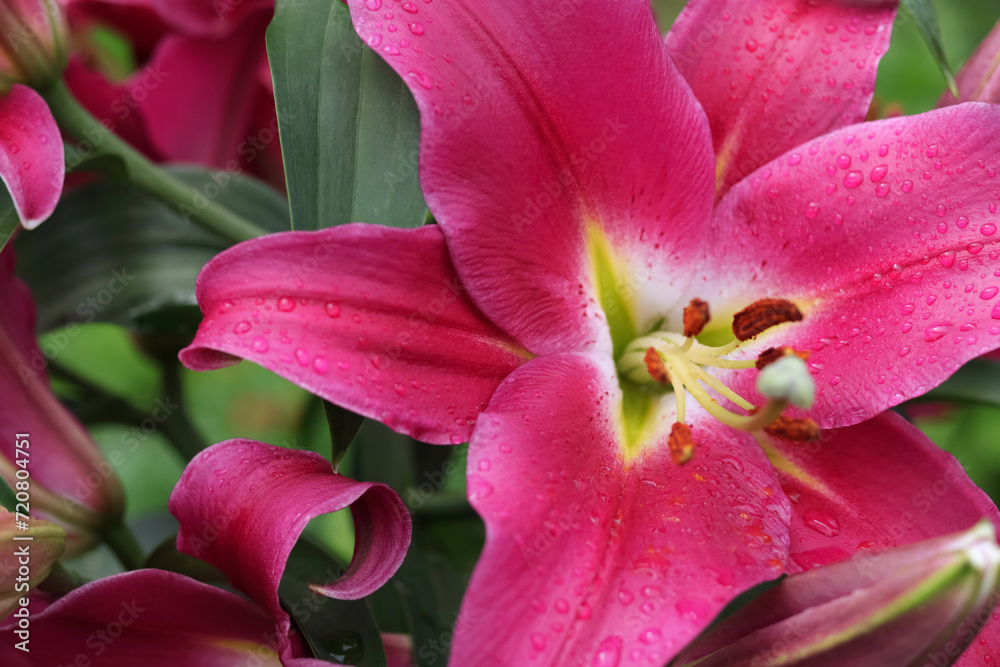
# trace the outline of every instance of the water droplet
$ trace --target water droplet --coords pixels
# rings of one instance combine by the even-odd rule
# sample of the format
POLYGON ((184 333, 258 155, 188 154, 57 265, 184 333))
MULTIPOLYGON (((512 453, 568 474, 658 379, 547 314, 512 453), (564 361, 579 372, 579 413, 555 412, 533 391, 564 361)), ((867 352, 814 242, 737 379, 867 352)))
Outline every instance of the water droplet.
POLYGON ((936 157, 938 153, 938 149, 937 145, 931 145, 926 149, 926 154, 928 158, 932 158, 936 157))
POLYGON ((886 157, 889 151, 889 146, 886 144, 882 144, 879 149, 878 154, 881 157, 886 157))
POLYGON ((466 440, 462 435, 458 434, 451 434, 450 439, 451 443, 456 445, 462 443, 466 440))
POLYGON ((296 303, 294 299, 286 296, 279 299, 277 305, 278 310, 284 312, 289 312, 295 309, 296 303))
POLYGON ((256 336, 253 340, 252 345, 252 351, 259 353, 266 353, 269 349, 269 343, 264 337, 260 336, 256 336))
POLYGON ((981 291, 979 297, 983 300, 989 300, 993 298, 1000 292, 1000 288, 993 286, 989 287, 981 291))
POLYGON ((979 230, 982 235, 987 236, 991 236, 995 234, 997 230, 996 224, 990 223, 986 223, 981 226, 979 230))
POLYGON ((411 33, 416 36, 420 36, 424 34, 425 30, 422 24, 418 22, 412 22, 407 25, 411 33))
POLYGON ((888 169, 888 165, 879 165, 872 169, 870 174, 870 178, 872 182, 879 182, 886 176, 888 169))
POLYGON ((555 600, 554 606, 555 610, 559 613, 564 614, 569 611, 569 603, 564 599, 559 599, 555 600))
POLYGON ((851 157, 845 154, 841 154, 836 158, 836 162, 837 166, 843 169, 849 168, 851 164, 851 157))
POLYGON ((855 188, 861 185, 864 179, 863 175, 860 171, 852 170, 847 173, 844 178, 843 181, 844 186, 848 188, 855 188))
POLYGON ((322 375, 328 372, 329 368, 329 362, 325 357, 321 356, 317 356, 313 361, 313 368, 316 373, 322 375))
POLYGON ((887 183, 879 183, 876 187, 875 193, 877 197, 885 197, 889 193, 890 189, 890 185, 887 183))
POLYGON ((950 322, 938 322, 927 327, 924 332, 924 340, 927 342, 933 342, 939 340, 945 336, 949 328, 954 325, 950 322))
POLYGON ((904 180, 901 185, 901 189, 904 193, 908 193, 913 189, 913 184, 911 180, 904 180))
POLYGON ((368 38, 366 42, 370 47, 375 48, 379 46, 382 42, 383 36, 377 33, 372 35, 368 38))
POLYGON ((787 160, 788 165, 795 166, 801 163, 802 158, 801 154, 796 153, 792 153, 787 160))
POLYGON ((745 46, 746 50, 750 52, 754 52, 758 49, 758 44, 756 40, 750 39, 746 41, 745 46))
POLYGON ((955 251, 947 251, 942 253, 937 257, 938 261, 942 267, 946 268, 950 268, 954 265, 955 259, 955 251))
POLYGON ((617 667, 620 662, 622 649, 624 643, 622 638, 617 636, 612 636, 604 639, 599 645, 596 653, 595 653, 591 662, 591 667, 617 667))
POLYGON ((816 511, 811 512, 806 512, 803 516, 803 520, 806 526, 815 531, 827 537, 834 537, 840 534, 840 529, 839 522, 831 515, 824 512, 816 511))
POLYGON ((660 629, 656 627, 649 627, 641 632, 639 636, 639 641, 646 644, 651 644, 659 642, 662 640, 662 633, 660 629))
POLYGON ((492 464, 490 459, 484 458, 479 461, 477 466, 480 471, 486 471, 490 469, 492 464))
POLYGON ((382 0, 365 0, 364 5, 371 11, 378 11, 382 6, 382 0))
POLYGON ((547 644, 546 638, 541 634, 536 632, 531 634, 530 639, 531 644, 533 649, 537 651, 543 651, 547 644))
POLYGON ((333 302, 329 302, 325 304, 325 310, 327 314, 330 318, 336 318, 340 317, 341 313, 341 309, 338 303, 333 302))
POLYGON ((222 304, 218 310, 219 314, 224 314, 230 311, 234 306, 234 302, 227 300, 222 304))
POLYGON ((433 89, 433 82, 430 77, 422 72, 415 70, 413 70, 408 73, 411 77, 415 78, 419 85, 428 90, 433 89))
POLYGON ((310 356, 308 352, 303 348, 298 348, 294 354, 296 360, 299 365, 303 367, 307 367, 310 360, 310 356))
POLYGON ((812 219, 816 218, 819 212, 819 204, 815 202, 812 202, 807 205, 804 215, 805 214, 805 218, 812 219))
POLYGON ((905 303, 901 308, 901 313, 905 315, 910 314, 915 311, 915 305, 911 303, 905 303))
POLYGON ((634 594, 629 590, 623 588, 618 591, 618 599, 623 605, 627 605, 631 604, 634 600, 634 594))
POLYGON ((246 320, 244 320, 235 325, 234 329, 234 333, 241 335, 245 334, 251 330, 252 326, 250 322, 246 320))
POLYGON ((956 220, 956 226, 960 229, 964 228, 968 225, 969 221, 967 217, 963 216, 958 216, 956 220))

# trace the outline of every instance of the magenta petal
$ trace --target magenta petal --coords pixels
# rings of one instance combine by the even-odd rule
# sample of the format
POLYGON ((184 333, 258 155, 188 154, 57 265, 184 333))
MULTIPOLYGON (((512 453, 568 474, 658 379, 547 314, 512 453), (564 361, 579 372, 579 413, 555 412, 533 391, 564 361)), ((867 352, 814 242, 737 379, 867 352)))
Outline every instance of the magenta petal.
POLYGON ((610 363, 597 356, 555 355, 534 359, 505 381, 477 425, 468 453, 469 500, 487 523, 487 541, 462 605, 451 656, 452 664, 573 664, 664 664, 701 630, 734 595, 756 583, 780 575, 787 551, 789 507, 766 458, 750 436, 721 426, 700 412, 692 413, 693 435, 699 444, 694 460, 684 467, 673 464, 664 441, 655 443, 633 460, 624 461, 617 440, 617 383, 610 363))
MULTIPOLYGON (((242 21, 259 9, 273 10, 275 0, 223 0, 219 2, 207 3, 202 0, 150 0, 150 3, 164 20, 169 22, 180 31, 192 35, 220 35, 227 34, 239 27, 242 21)), ((263 47, 263 35, 259 36, 263 47)))
POLYGON ((290 657, 290 652, 279 650, 279 635, 272 620, 253 603, 233 594, 173 573, 156 570, 138 570, 101 579, 77 589, 50 605, 43 611, 34 610, 30 624, 30 653, 26 654, 14 648, 18 639, 10 622, 0 632, 0 664, 16 667, 20 665, 70 665, 87 664, 107 666, 141 665, 151 667, 183 665, 193 667, 229 667, 236 664, 309 667, 327 664, 317 660, 292 658, 279 662, 279 652, 290 657), (77 662, 78 656, 86 657, 87 663, 77 662))
MULTIPOLYGON (((894 413, 887 412, 852 427, 824 431, 820 441, 804 444, 769 438, 770 445, 783 490, 792 501, 793 510, 790 571, 805 570, 849 558, 860 559, 887 548, 945 535, 970 527, 984 516, 1000 527, 1000 515, 992 500, 969 479, 961 465, 949 454, 942 451, 919 430, 894 413)), ((957 664, 969 667, 986 664, 983 657, 1000 658, 1000 625, 994 616, 969 620, 969 626, 977 630, 988 621, 980 636, 957 664)))
POLYGON ((65 171, 64 151, 59 129, 45 102, 39 94, 30 88, 16 84, 6 96, 0 96, 0 127, 4 128, 0 136, 0 178, 9 190, 21 224, 31 230, 51 215, 60 199, 65 171))
POLYGON ((146 95, 139 108, 146 123, 152 144, 166 159, 188 161, 235 168, 240 158, 249 148, 246 142, 249 137, 256 138, 259 128, 252 128, 255 96, 262 93, 257 77, 257 64, 264 56, 264 32, 270 19, 269 10, 255 12, 239 25, 239 29, 220 39, 173 35, 166 37, 159 45, 151 61, 133 81, 142 82, 146 95), (199 122, 189 123, 190 109, 197 109, 199 122))
POLYGON ((819 135, 864 120, 873 92, 878 61, 888 48, 896 1, 864 2, 841 0, 819 3, 792 0, 764 3, 753 0, 696 0, 688 3, 665 39, 671 55, 709 116, 717 159, 717 185, 720 197, 735 183, 780 154, 819 135))
POLYGON ((198 276, 197 296, 205 318, 193 343, 180 354, 184 364, 198 371, 230 365, 236 356, 254 361, 320 396, 424 441, 442 444, 467 441, 477 416, 501 381, 529 355, 484 318, 469 301, 452 269, 438 225, 406 230, 359 224, 312 232, 294 232, 271 235, 241 244, 215 257, 198 276))
MULTIPOLYGON (((721 260, 715 284, 739 307, 763 296, 787 298, 801 305, 805 320, 763 333, 746 354, 779 344, 811 352, 810 363, 817 385, 817 401, 812 413, 824 428, 855 423, 938 385, 966 361, 1000 345, 1000 217, 996 213, 1000 200, 1000 106, 969 103, 914 116, 853 126, 825 136, 771 162, 759 174, 736 185, 719 205, 716 221, 721 260)), ((732 384, 746 396, 753 396, 753 373, 734 373, 732 384)))
POLYGON ((692 249, 701 247, 701 230, 712 203, 712 155, 709 132, 703 112, 671 62, 657 32, 646 0, 575 0, 571 3, 456 1, 414 2, 397 6, 379 1, 349 0, 358 34, 404 78, 417 100, 422 120, 420 179, 427 202, 443 228, 458 274, 475 302, 490 319, 536 354, 610 344, 603 312, 598 308, 585 244, 589 225, 604 232, 614 247, 637 260, 629 269, 643 274, 677 273, 692 249))
POLYGON ((191 461, 171 495, 169 509, 179 522, 178 549, 212 564, 227 575, 233 585, 246 593, 272 617, 286 635, 291 622, 278 601, 278 585, 289 554, 303 529, 312 518, 350 506, 355 524, 355 550, 348 572, 334 582, 315 582, 314 591, 334 598, 355 599, 368 595, 386 582, 401 564, 410 540, 411 528, 409 515, 399 496, 386 485, 358 482, 334 473, 330 462, 316 453, 282 448, 248 440, 229 440, 206 449, 191 461))
POLYGON ((824 431, 820 440, 801 444, 770 437, 769 444, 781 484, 791 501, 794 512, 792 523, 791 557, 797 568, 808 569, 854 556, 860 550, 877 550, 927 539, 968 528, 986 516, 1000 527, 1000 516, 993 502, 969 478, 954 457, 935 446, 924 434, 894 413, 888 412, 851 427, 824 431))
POLYGON ((46 371, 48 362, 39 349, 35 332, 35 305, 27 286, 16 277, 13 251, 8 247, 0 256, 0 397, 0 428, 10 436, 0 439, 0 474, 13 485, 19 457, 17 442, 27 440, 29 468, 32 482, 31 503, 33 512, 58 521, 70 530, 68 551, 77 552, 81 546, 79 527, 97 528, 104 523, 120 520, 123 503, 122 489, 113 468, 105 459, 85 429, 51 392, 46 371), (28 434, 27 438, 14 438, 19 432, 28 434))

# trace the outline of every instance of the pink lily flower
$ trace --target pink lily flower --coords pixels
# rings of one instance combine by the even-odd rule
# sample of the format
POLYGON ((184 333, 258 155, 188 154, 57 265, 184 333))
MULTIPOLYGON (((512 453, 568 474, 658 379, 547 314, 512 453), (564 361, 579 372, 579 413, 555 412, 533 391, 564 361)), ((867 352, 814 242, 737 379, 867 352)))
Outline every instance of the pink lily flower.
POLYGON ((947 106, 958 102, 975 101, 1000 103, 1000 53, 1000 21, 983 40, 955 78, 960 95, 957 100, 947 89, 939 99, 938 106, 947 106))
POLYGON ((166 2, 161 0, 65 0, 71 26, 79 34, 96 24, 109 25, 123 32, 135 43, 142 66, 124 82, 113 82, 78 58, 71 59, 65 78, 72 92, 97 118, 106 119, 115 131, 154 160, 193 162, 233 171, 248 171, 283 189, 284 184, 271 79, 265 50, 264 33, 273 13, 273 0, 252 0, 228 3, 208 3, 196 0, 166 2), (190 109, 198 109, 198 121, 192 124, 190 109))
MULTIPOLYGON (((451 656, 452 664, 664 664, 701 631, 733 596, 758 582, 846 558, 860 549, 880 549, 945 534, 998 512, 951 458, 895 415, 880 412, 941 382, 964 361, 998 346, 1000 250, 990 247, 1000 186, 993 178, 1000 151, 1000 111, 987 105, 963 105, 914 117, 861 124, 896 4, 693 1, 663 44, 644 0, 506 5, 466 0, 392 4, 376 0, 349 0, 357 31, 408 82, 422 113, 421 183, 438 224, 408 231, 361 224, 254 239, 220 254, 200 275, 197 293, 205 320, 181 360, 192 369, 209 370, 249 359, 340 405, 431 443, 469 442, 468 498, 487 524, 487 541, 463 603, 451 656), (784 358, 779 371, 756 368, 787 352, 808 358, 808 367, 784 358)), ((992 625, 980 650, 996 652, 992 625)))
POLYGON ((337 581, 313 585, 314 592, 341 599, 358 599, 377 589, 398 569, 410 541, 410 518, 399 496, 385 485, 357 482, 336 474, 322 456, 246 440, 231 440, 206 449, 189 464, 171 497, 170 509, 180 522, 178 549, 216 565, 250 600, 175 573, 150 569, 137 570, 91 582, 46 606, 42 601, 31 611, 30 654, 20 654, 14 647, 13 624, 0 627, 0 660, 5 665, 75 664, 76 656, 84 655, 95 664, 190 665, 197 667, 240 664, 243 659, 261 665, 308 667, 330 664, 310 657, 301 637, 291 630, 291 619, 279 604, 278 585, 292 546, 311 518, 350 506, 357 530, 354 555, 348 571, 337 581))
POLYGON ((3 399, 0 403, 0 424, 8 436, 0 439, 0 476, 12 487, 24 479, 26 469, 30 486, 30 502, 23 512, 55 521, 67 529, 67 553, 78 554, 93 545, 96 532, 120 522, 124 503, 123 490, 113 467, 105 458, 84 427, 59 401, 50 390, 46 369, 48 362, 39 348, 35 330, 35 304, 27 286, 16 277, 13 251, 7 248, 0 256, 0 386, 3 399))
POLYGON ((32 229, 51 215, 61 195, 65 168, 64 152, 60 132, 45 102, 40 95, 26 85, 42 85, 60 74, 65 63, 65 31, 61 15, 50 0, 13 0, 0 5, 0 129, 0 178, 10 194, 18 219, 23 227, 32 229))

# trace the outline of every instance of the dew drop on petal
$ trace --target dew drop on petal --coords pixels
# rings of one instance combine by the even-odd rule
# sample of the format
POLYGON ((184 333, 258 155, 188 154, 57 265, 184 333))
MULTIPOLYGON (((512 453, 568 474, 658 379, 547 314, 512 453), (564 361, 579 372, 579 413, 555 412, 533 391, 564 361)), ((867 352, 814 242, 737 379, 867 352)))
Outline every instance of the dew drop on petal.
POLYGON ((547 644, 546 638, 541 634, 536 632, 530 635, 530 640, 532 648, 538 651, 543 651, 547 644))
POLYGON ((924 332, 924 340, 927 342, 933 342, 939 340, 945 336, 952 325, 952 322, 938 322, 927 327, 924 332))
POLYGON ((418 22, 412 22, 407 25, 411 33, 416 36, 420 36, 424 34, 425 30, 422 24, 418 22))
POLYGON ((269 349, 269 342, 262 336, 257 336, 253 339, 252 346, 252 351, 259 353, 266 353, 269 349))
POLYGON ((325 304, 325 310, 327 314, 330 318, 336 318, 340 317, 341 313, 341 309, 338 303, 333 302, 329 302, 325 304))
POLYGON ((879 182, 886 176, 888 169, 888 165, 879 165, 872 169, 870 174, 870 178, 872 182, 879 182))
POLYGON ((987 236, 991 236, 995 234, 997 230, 996 224, 990 223, 986 223, 981 226, 979 230, 982 235, 987 236))
POLYGON ((848 188, 855 188, 861 185, 864 179, 862 172, 856 170, 852 170, 847 173, 843 179, 844 186, 848 188))
POLYGON ((316 373, 322 375, 328 372, 329 368, 329 362, 325 357, 321 356, 317 356, 313 361, 313 368, 316 373))
POLYGON ((378 11, 382 6, 382 0, 365 0, 364 5, 371 11, 378 11))
POLYGON ((980 292, 979 297, 983 300, 989 300, 993 298, 1000 292, 1000 288, 995 286, 991 286, 986 288, 980 292))
POLYGON ((840 534, 841 529, 836 518, 831 515, 821 511, 813 511, 804 513, 803 518, 804 524, 811 529, 827 537, 834 537, 840 534))
POLYGON ((233 329, 234 333, 241 335, 245 334, 251 330, 252 326, 250 322, 245 320, 236 324, 233 329))
POLYGON ((288 296, 279 298, 277 305, 278 310, 284 312, 289 312, 295 309, 296 305, 295 299, 288 296))
POLYGON ((299 348, 295 351, 294 355, 297 362, 300 366, 305 367, 309 366, 310 357, 309 353, 303 348, 299 348))
POLYGON ((612 636, 604 639, 599 645, 597 651, 594 655, 591 662, 591 667, 616 667, 620 664, 622 648, 624 643, 622 637, 612 636))
POLYGON ((662 633, 660 629, 656 627, 649 627, 641 632, 639 636, 639 641, 646 644, 651 644, 656 643, 662 640, 662 633))
POLYGON ((969 222, 968 218, 964 216, 958 216, 956 220, 956 226, 961 229, 966 227, 969 222))

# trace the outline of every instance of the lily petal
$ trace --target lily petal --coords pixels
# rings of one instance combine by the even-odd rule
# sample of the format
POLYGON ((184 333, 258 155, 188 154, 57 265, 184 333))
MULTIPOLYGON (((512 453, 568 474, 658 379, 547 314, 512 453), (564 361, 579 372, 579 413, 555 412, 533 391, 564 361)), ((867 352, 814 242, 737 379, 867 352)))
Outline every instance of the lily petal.
POLYGON ((6 96, 0 96, 0 125, 5 129, 0 135, 0 178, 9 190, 22 226, 32 229, 49 217, 54 210, 61 195, 65 170, 65 160, 60 131, 45 102, 38 93, 24 85, 15 84, 6 96))
POLYGON ((163 667, 181 664, 193 667, 220 667, 243 663, 274 667, 320 667, 329 663, 311 658, 295 658, 293 652, 278 650, 279 637, 272 620, 253 603, 234 594, 173 573, 150 569, 144 569, 103 578, 73 591, 41 611, 33 610, 31 617, 29 655, 17 650, 16 621, 0 628, 0 661, 5 665, 60 665, 81 664, 79 656, 110 666, 141 665, 152 667, 163 667))
MULTIPOLYGON (((726 249, 717 277, 720 299, 746 303, 767 295, 795 302, 805 315, 803 321, 774 327, 760 335, 745 351, 752 355, 770 346, 787 346, 810 352, 810 367, 817 383, 816 405, 810 414, 825 428, 856 423, 941 383, 965 361, 998 347, 1000 331, 1000 252, 997 211, 1000 183, 995 174, 1000 165, 1000 106, 972 102, 916 116, 873 122, 836 131, 781 157, 732 189, 717 209, 717 247, 726 249)), ((749 398, 755 395, 753 373, 735 373, 730 386, 749 398)))
POLYGON ((897 3, 893 0, 860 3, 843 0, 821 3, 787 0, 764 4, 750 0, 696 0, 688 3, 665 38, 669 51, 708 115, 716 154, 717 198, 721 197, 734 184, 780 154, 824 133, 863 121, 872 98, 878 62, 888 46, 897 3))
POLYGON ((977 101, 995 103, 1000 102, 1000 52, 1000 22, 998 22, 973 53, 956 77, 956 82, 959 92, 959 97, 956 101, 950 90, 945 90, 938 102, 939 107, 967 101, 977 101))
POLYGON ((467 441, 476 418, 502 379, 530 356, 487 321, 470 302, 452 269, 438 225, 406 230, 359 224, 312 232, 293 232, 266 236, 233 247, 212 260, 198 277, 197 297, 205 317, 191 346, 181 352, 181 359, 190 369, 209 370, 232 364, 237 356, 259 363, 313 393, 424 441, 441 444, 467 441))
POLYGON ((444 231, 458 274, 475 302, 490 319, 536 354, 610 344, 588 255, 588 241, 605 235, 613 248, 634 259, 635 284, 648 281, 651 273, 668 275, 664 282, 690 280, 690 273, 676 267, 701 243, 700 228, 712 205, 712 154, 709 130, 703 112, 669 58, 657 32, 646 0, 576 0, 570 3, 500 3, 478 0, 408 4, 387 14, 380 0, 348 1, 358 34, 402 76, 417 100, 422 121, 420 177, 426 200, 444 231))
POLYGON ((106 460, 85 429, 51 392, 46 371, 47 361, 39 349, 35 335, 35 305, 27 286, 15 276, 14 252, 9 247, 0 256, 0 396, 0 426, 11 436, 0 439, 0 475, 12 485, 16 482, 17 460, 30 460, 32 511, 60 522, 70 530, 68 552, 77 554, 84 545, 80 541, 84 535, 74 528, 86 527, 89 531, 120 519, 124 501, 122 488, 113 468, 106 460), (22 432, 28 437, 13 437, 22 432))
POLYGON ((618 440, 615 371, 603 355, 552 355, 533 360, 506 379, 477 425, 469 448, 468 483, 470 501, 487 523, 487 542, 468 588, 457 624, 451 659, 453 664, 664 664, 699 632, 732 597, 752 585, 780 574, 787 547, 789 508, 767 460, 749 435, 719 425, 701 412, 689 415, 698 448, 693 462, 680 467, 672 461, 664 438, 634 458, 625 461, 618 440))
POLYGON ((793 508, 791 558, 797 568, 805 570, 854 556, 860 550, 879 550, 944 535, 970 527, 985 516, 1000 527, 1000 514, 991 499, 972 482, 956 459, 939 448, 922 433, 895 413, 887 412, 854 426, 824 431, 820 440, 805 444, 768 437, 766 448, 793 508), (890 481, 892 493, 885 492, 890 481))
MULTIPOLYGON (((224 35, 240 28, 240 23, 259 9, 273 10, 275 0, 242 0, 207 4, 201 0, 151 0, 150 4, 164 20, 168 21, 180 31, 192 35, 224 35)), ((262 33, 259 37, 263 39, 262 33)))
POLYGON ((341 599, 360 599, 387 581, 401 564, 410 540, 411 528, 409 515, 401 499, 391 488, 381 484, 361 483, 334 473, 331 463, 316 453, 282 448, 248 440, 229 440, 206 449, 191 461, 171 495, 168 508, 180 523, 178 550, 206 561, 226 574, 232 585, 248 594, 277 624, 283 651, 291 623, 287 613, 281 608, 278 597, 278 585, 289 554, 303 529, 313 517, 350 506, 355 524, 355 551, 348 571, 336 582, 318 582, 312 587, 317 593, 341 599))

